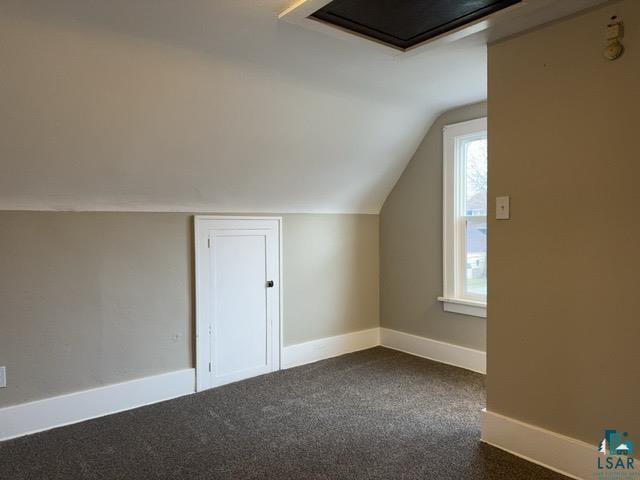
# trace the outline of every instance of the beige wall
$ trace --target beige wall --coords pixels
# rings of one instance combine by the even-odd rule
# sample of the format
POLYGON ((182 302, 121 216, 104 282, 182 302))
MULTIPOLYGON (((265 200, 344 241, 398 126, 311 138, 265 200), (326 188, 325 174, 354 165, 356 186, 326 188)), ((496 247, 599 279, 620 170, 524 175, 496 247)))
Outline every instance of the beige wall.
POLYGON ((430 128, 417 151, 383 206, 380 216, 381 276, 381 326, 388 328, 485 351, 486 319, 445 312, 437 297, 442 295, 443 282, 442 277, 443 252, 442 241, 442 129, 444 125, 486 116, 486 103, 479 103, 450 111, 440 116, 430 128))
POLYGON ((284 274, 284 344, 289 345, 311 340, 379 326, 379 263, 378 234, 379 223, 377 215, 286 215, 283 222, 284 274))
POLYGON ((489 49, 489 196, 511 195, 512 218, 508 221, 489 220, 488 360, 488 409, 594 444, 600 440, 604 428, 618 428, 640 436, 638 370, 639 366, 640 258, 636 253, 639 244, 640 158, 638 154, 640 98, 640 1, 626 0, 493 45, 489 49), (625 19, 625 55, 616 62, 604 61, 605 29, 609 16, 616 12, 625 19))
MULTIPOLYGON (((142 213, 90 213, 0 212, 0 364, 7 367, 8 387, 0 390, 0 407, 159 373, 193 366, 193 263, 192 216, 184 214, 142 213)), ((378 326, 378 217, 373 215, 283 215, 284 305, 283 334, 286 345, 378 326)))

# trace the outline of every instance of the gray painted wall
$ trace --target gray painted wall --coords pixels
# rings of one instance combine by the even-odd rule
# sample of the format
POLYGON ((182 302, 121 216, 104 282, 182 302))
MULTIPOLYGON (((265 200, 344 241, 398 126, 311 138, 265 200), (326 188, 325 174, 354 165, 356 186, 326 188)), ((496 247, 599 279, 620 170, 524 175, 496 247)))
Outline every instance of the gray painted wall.
POLYGON ((486 115, 486 103, 479 103, 452 110, 440 116, 432 126, 386 201, 380 214, 381 324, 384 327, 481 350, 486 350, 486 319, 445 312, 437 297, 442 295, 442 127, 447 124, 478 118, 486 115))
POLYGON ((640 223, 638 219, 640 164, 637 152, 640 103, 640 1, 630 0, 611 4, 496 44, 489 47, 489 197, 511 195, 511 220, 498 222, 489 215, 488 354, 487 402, 489 410, 597 445, 605 428, 620 428, 637 438, 640 434, 638 371, 640 356, 638 345, 640 301, 638 293, 640 258, 637 254, 640 223), (614 12, 625 20, 625 54, 613 63, 603 59, 604 28, 614 12))
MULTIPOLYGON (((0 407, 193 366, 194 289, 192 216, 187 214, 132 213, 0 212, 0 364, 7 367, 8 387, 0 390, 0 407)), ((378 215, 313 215, 283 215, 284 318, 283 332, 285 345, 379 326, 378 274, 378 215)))
POLYGON ((286 215, 283 220, 284 256, 284 344, 289 345, 311 340, 379 326, 379 224, 377 215, 307 215, 286 215))

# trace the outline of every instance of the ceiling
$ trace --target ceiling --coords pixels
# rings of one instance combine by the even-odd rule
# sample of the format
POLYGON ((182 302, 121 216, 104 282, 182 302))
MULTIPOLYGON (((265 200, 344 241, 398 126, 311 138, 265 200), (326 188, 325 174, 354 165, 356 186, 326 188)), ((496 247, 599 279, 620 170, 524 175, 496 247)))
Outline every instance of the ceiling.
POLYGON ((382 51, 363 39, 352 41, 277 19, 290 2, 279 0, 55 0, 4 0, 0 6, 0 61, 4 68, 0 83, 0 209, 252 212, 350 212, 377 213, 435 117, 449 108, 486 99, 486 36, 476 35, 422 49, 416 55, 382 51))

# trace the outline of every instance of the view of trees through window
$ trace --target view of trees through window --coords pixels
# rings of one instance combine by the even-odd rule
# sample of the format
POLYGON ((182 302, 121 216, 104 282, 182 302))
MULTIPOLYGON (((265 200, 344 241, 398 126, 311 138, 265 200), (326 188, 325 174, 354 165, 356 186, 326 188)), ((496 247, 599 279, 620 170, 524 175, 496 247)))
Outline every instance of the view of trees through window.
POLYGON ((486 296, 487 286, 487 187, 487 138, 465 141, 464 150, 464 161, 465 177, 464 195, 465 203, 464 207, 465 235, 466 269, 465 291, 470 294, 486 296))

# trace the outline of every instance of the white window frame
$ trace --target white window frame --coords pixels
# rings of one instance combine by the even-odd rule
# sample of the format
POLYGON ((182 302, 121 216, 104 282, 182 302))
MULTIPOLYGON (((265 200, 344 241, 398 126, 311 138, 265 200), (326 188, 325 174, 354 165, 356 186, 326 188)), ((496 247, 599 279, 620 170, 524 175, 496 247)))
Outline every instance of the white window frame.
POLYGON ((446 311, 486 318, 486 297, 463 292, 463 281, 465 273, 465 235, 466 221, 487 220, 485 216, 473 218, 469 217, 461 210, 464 204, 464 170, 460 168, 459 163, 461 159, 457 152, 461 143, 475 137, 485 137, 487 133, 487 119, 484 117, 468 121, 447 125, 443 129, 443 296, 437 299, 443 303, 443 307, 446 311))

